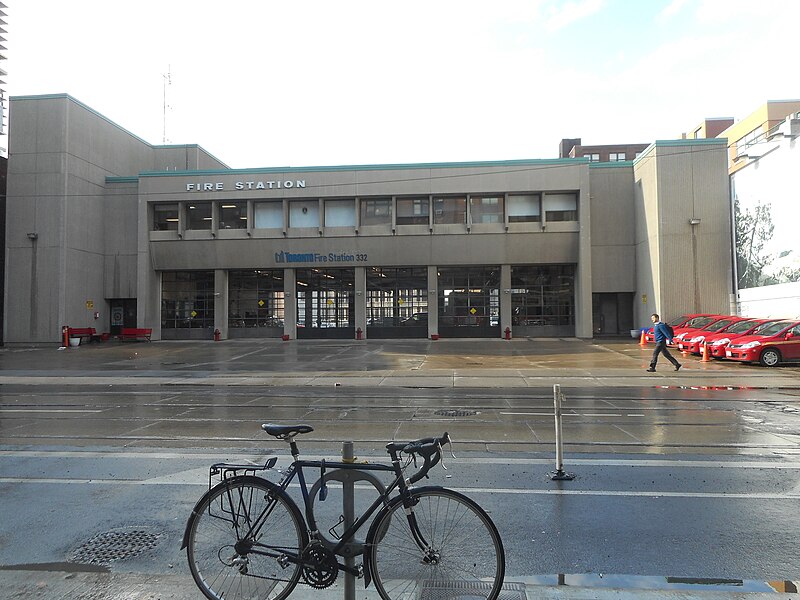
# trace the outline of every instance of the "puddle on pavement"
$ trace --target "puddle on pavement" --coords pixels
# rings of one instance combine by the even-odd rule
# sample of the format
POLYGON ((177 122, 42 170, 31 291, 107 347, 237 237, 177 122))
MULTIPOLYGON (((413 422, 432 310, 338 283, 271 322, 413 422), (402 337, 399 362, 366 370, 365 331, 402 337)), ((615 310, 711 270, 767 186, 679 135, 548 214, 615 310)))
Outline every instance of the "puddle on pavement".
POLYGON ((797 593, 800 582, 785 580, 762 581, 719 578, 702 578, 646 576, 607 574, 559 574, 551 575, 528 576, 523 578, 510 577, 516 581, 523 581, 528 585, 559 586, 582 588, 609 588, 663 590, 685 590, 719 592, 774 592, 797 593))
POLYGON ((26 571, 45 571, 75 573, 110 573, 110 567, 93 564, 86 564, 67 562, 55 562, 53 563, 39 563, 8 565, 0 566, 0 571, 4 570, 9 571, 17 570, 26 571))

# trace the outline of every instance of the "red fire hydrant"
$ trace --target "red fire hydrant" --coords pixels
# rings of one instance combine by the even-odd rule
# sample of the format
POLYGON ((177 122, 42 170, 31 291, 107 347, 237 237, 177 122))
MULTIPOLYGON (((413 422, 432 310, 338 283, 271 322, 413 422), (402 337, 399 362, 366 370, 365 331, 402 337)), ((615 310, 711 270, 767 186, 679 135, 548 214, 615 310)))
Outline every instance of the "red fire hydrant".
POLYGON ((221 340, 221 332, 219 329, 215 329, 214 332, 214 341, 217 342, 221 340))
POLYGON ((363 332, 361 328, 359 326, 356 330, 356 340, 363 340, 363 332))
POLYGON ((504 330, 505 336, 505 340, 511 340, 511 332, 510 327, 506 327, 505 332, 504 330))

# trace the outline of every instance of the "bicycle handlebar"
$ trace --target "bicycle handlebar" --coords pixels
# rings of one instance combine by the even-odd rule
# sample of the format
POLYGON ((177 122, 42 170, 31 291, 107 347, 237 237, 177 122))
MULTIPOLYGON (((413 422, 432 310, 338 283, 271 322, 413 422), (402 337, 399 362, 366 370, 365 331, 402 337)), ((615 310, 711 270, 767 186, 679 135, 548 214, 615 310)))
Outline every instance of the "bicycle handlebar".
POLYGON ((410 442, 393 442, 386 445, 389 452, 399 452, 415 456, 420 456, 423 460, 423 465, 417 472, 407 479, 407 483, 410 485, 425 477, 430 470, 441 460, 441 449, 443 445, 450 442, 449 434, 446 432, 440 437, 423 438, 410 442))

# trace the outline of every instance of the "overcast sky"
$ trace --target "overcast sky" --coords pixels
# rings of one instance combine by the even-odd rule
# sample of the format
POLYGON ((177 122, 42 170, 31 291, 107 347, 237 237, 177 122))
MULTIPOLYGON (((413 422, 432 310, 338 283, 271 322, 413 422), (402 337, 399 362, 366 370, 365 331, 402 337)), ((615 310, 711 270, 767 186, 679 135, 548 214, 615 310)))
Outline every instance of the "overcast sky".
POLYGON ((197 143, 233 168, 555 158, 561 138, 581 137, 584 144, 635 143, 677 138, 707 117, 744 117, 768 100, 800 98, 798 70, 797 0, 426 0, 422 1, 210 0, 7 0, 7 89, 11 95, 67 93, 150 143, 197 143))

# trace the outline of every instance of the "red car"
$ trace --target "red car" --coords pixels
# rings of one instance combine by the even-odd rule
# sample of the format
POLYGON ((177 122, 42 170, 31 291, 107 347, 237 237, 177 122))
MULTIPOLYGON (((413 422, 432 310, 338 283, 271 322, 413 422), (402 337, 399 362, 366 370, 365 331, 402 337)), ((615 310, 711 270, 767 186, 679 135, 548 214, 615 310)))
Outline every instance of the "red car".
MULTIPOLYGON (((692 313, 688 314, 685 314, 668 322, 674 329, 677 329, 686 326, 689 322, 698 317, 717 316, 705 313, 692 313)), ((645 339, 648 344, 654 341, 653 330, 651 326, 645 333, 645 339)))
POLYGON ((689 339, 694 336, 697 332, 705 329, 720 320, 738 318, 734 317, 721 315, 700 315, 688 321, 685 325, 674 329, 675 334, 672 345, 677 345, 683 342, 684 339, 689 339))
POLYGON ((764 366, 775 366, 783 362, 800 360, 800 321, 794 320, 784 320, 771 323, 762 328, 759 335, 750 335, 744 336, 730 343, 726 350, 726 359, 744 362, 758 362, 764 366))
POLYGON ((708 341, 708 337, 725 331, 732 326, 742 321, 747 320, 741 317, 732 316, 721 318, 707 325, 703 329, 687 331, 681 338, 676 332, 676 337, 678 340, 676 344, 679 350, 688 352, 694 354, 700 355, 702 350, 703 344, 708 341))
POLYGON ((763 328, 779 319, 764 320, 766 319, 745 319, 736 323, 717 333, 706 336, 705 341, 707 345, 708 354, 712 357, 721 359, 725 358, 725 352, 728 344, 746 335, 758 335, 763 328))

